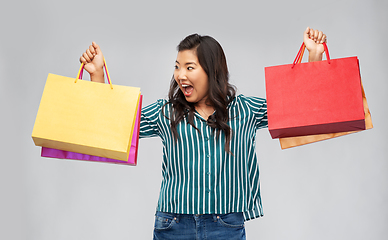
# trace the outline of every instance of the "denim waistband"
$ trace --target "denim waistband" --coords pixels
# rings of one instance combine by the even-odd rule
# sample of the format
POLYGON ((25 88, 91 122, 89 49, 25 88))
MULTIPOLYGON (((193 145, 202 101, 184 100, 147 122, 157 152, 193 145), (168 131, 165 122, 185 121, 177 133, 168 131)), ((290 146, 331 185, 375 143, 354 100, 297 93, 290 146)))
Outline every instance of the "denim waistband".
POLYGON ((225 215, 230 214, 242 215, 244 213, 239 212, 222 214, 181 214, 175 213, 163 212, 157 211, 155 215, 155 216, 169 218, 169 219, 173 219, 177 222, 179 222, 179 220, 184 218, 197 219, 201 218, 205 219, 209 219, 213 218, 214 221, 217 221, 218 218, 225 215))

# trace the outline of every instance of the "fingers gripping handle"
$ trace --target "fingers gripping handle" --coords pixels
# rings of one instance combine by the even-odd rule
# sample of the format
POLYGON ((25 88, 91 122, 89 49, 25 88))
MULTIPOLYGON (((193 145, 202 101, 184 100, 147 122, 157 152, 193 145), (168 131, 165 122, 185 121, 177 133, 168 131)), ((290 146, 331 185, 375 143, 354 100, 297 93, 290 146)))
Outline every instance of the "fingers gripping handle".
MULTIPOLYGON (((109 73, 105 59, 104 57, 104 67, 106 74, 108 82, 110 85, 111 89, 113 89, 113 86, 110 80, 110 76, 109 73)), ((82 63, 80 67, 79 71, 75 80, 75 84, 78 80, 78 79, 82 79, 84 67, 84 63, 82 63)))
MULTIPOLYGON (((306 47, 304 43, 303 42, 298 53, 293 63, 292 68, 298 63, 301 63, 301 61, 303 57, 304 52, 306 47)), ((326 54, 327 61, 330 65, 330 58, 328 48, 326 43, 324 41, 323 45, 325 50, 324 50, 326 54)))

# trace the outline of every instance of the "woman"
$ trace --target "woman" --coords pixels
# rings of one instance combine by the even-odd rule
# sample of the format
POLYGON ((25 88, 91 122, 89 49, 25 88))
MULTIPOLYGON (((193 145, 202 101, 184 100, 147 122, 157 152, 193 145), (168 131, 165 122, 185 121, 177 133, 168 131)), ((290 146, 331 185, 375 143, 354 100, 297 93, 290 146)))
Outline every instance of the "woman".
MULTIPOLYGON (((229 75, 225 56, 220 44, 211 37, 194 34, 187 37, 179 44, 174 73, 170 86, 168 100, 160 100, 142 109, 140 138, 159 136, 163 143, 162 181, 157 210, 155 218, 154 239, 245 239, 244 221, 263 216, 260 192, 259 171, 255 149, 256 130, 267 126, 266 103, 265 99, 235 94, 235 89, 229 82, 229 75)), ((85 66, 85 70, 89 72, 92 81, 104 82, 103 63, 103 55, 98 45, 94 42, 79 59, 85 66)), ((304 41, 309 52, 309 61, 321 61, 324 50, 322 43, 326 41, 326 36, 320 31, 307 28, 304 34, 304 41)))

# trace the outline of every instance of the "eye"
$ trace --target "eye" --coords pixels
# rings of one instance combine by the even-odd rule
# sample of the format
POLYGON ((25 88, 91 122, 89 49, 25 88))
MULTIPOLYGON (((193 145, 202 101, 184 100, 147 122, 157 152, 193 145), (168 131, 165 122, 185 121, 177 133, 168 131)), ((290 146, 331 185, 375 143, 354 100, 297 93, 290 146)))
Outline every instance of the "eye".
POLYGON ((176 70, 180 68, 176 65, 175 65, 174 69, 176 69, 176 70))
POLYGON ((186 68, 189 70, 193 70, 194 68, 190 66, 186 68))

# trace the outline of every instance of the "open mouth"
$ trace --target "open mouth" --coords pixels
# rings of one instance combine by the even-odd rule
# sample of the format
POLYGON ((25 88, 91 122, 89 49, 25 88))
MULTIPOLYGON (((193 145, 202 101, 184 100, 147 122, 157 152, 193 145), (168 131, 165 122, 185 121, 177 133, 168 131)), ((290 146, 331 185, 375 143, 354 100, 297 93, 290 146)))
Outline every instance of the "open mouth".
POLYGON ((186 96, 190 96, 192 93, 194 88, 193 87, 193 86, 186 84, 182 84, 181 87, 182 85, 184 95, 186 96))

